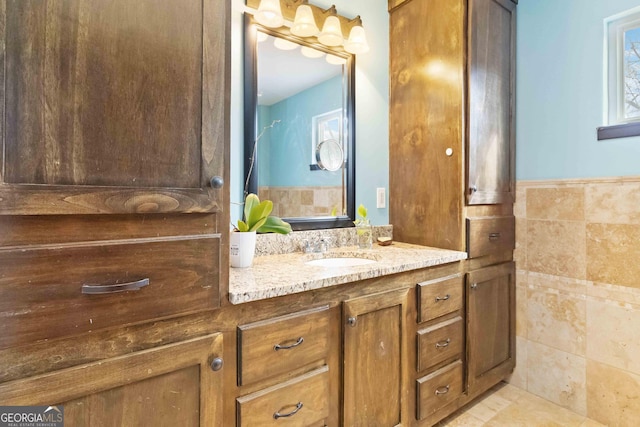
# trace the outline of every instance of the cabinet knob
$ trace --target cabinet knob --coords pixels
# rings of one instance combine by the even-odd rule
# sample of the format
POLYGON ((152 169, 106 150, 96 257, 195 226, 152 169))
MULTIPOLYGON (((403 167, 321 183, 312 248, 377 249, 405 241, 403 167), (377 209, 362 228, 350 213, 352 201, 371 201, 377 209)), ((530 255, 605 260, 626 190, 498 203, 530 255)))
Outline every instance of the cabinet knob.
POLYGON ((472 288, 470 289, 477 289, 478 286, 477 283, 473 283, 470 287, 472 288))
POLYGON ((352 327, 354 327, 356 325, 357 321, 357 317, 349 317, 347 320, 347 324, 352 327))
POLYGON ((469 188, 470 192, 471 193, 476 193, 478 190, 477 186, 475 184, 469 188))
POLYGON ((215 176, 211 178, 210 183, 211 187, 217 189, 222 188, 224 184, 224 181, 222 177, 218 176, 215 176))
POLYGON ((223 366, 223 359, 219 357, 215 357, 217 358, 214 358, 210 365, 212 370, 215 371, 219 371, 223 366))

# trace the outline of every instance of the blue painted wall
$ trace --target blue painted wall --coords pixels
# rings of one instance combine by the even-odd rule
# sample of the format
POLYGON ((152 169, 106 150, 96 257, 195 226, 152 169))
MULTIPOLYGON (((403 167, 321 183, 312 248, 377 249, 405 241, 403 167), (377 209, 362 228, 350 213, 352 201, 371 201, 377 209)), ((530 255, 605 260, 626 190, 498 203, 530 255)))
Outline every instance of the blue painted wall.
POLYGON ((342 182, 340 170, 334 172, 319 170, 311 171, 309 166, 312 154, 312 117, 341 108, 342 100, 342 76, 337 76, 270 106, 260 106, 258 112, 258 128, 259 132, 275 120, 281 120, 274 127, 267 130, 259 142, 258 156, 260 165, 268 164, 268 167, 259 169, 259 186, 340 186, 342 182))
POLYGON ((596 128, 603 125, 603 19, 639 5, 638 0, 521 0, 518 5, 517 38, 517 125, 516 179, 526 180, 598 177, 640 175, 640 137, 597 141, 596 128))
MULTIPOLYGON (((388 224, 388 208, 376 209, 376 187, 382 187, 388 190, 388 139, 389 131, 388 116, 389 82, 388 72, 389 64, 389 21, 387 9, 387 0, 310 0, 315 5, 328 9, 334 3, 340 14, 349 17, 361 16, 371 51, 356 58, 356 206, 362 203, 368 208, 368 215, 374 225, 388 224)), ((230 187, 232 203, 241 201, 243 184, 241 160, 243 155, 242 50, 242 16, 244 0, 232 0, 232 73, 231 118, 231 180, 230 187)), ((238 205, 232 205, 231 216, 233 221, 242 214, 238 205)))

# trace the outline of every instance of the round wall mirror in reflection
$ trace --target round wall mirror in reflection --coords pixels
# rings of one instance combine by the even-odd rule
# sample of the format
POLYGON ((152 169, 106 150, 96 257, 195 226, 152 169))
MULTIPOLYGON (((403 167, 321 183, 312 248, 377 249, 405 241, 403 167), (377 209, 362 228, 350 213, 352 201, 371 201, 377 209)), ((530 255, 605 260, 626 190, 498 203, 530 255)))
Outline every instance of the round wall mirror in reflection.
POLYGON ((344 154, 341 146, 337 140, 333 139, 329 139, 321 142, 316 149, 316 160, 320 169, 328 171, 337 171, 343 166, 344 154))

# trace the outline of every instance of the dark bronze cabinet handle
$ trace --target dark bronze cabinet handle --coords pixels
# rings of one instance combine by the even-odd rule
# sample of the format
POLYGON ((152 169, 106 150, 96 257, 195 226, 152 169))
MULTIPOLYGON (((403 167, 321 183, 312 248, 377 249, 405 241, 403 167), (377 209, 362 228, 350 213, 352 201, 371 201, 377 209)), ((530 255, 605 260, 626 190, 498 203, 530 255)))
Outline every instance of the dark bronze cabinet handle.
POLYGON ((149 285, 149 278, 145 278, 140 280, 132 282, 123 283, 107 285, 86 284, 82 285, 82 294, 108 294, 121 292, 128 291, 137 291, 146 286, 149 285))
POLYGON ((443 297, 438 296, 434 298, 436 302, 449 300, 451 296, 449 295, 451 294, 447 294, 443 297))
POLYGON ((274 345, 274 350, 276 351, 281 350, 285 350, 294 348, 300 345, 304 342, 304 338, 303 337, 299 337, 295 343, 288 345, 284 345, 278 344, 274 345))
POLYGON ((500 239, 501 235, 501 233, 499 232, 489 233, 489 240, 491 241, 495 241, 500 239))
POLYGON ((438 342, 435 344, 435 348, 439 349, 440 348, 444 348, 448 346, 450 344, 451 340, 449 337, 447 340, 438 342))
POLYGON ((222 177, 218 176, 215 176, 210 179, 210 184, 212 188, 218 189, 223 187, 224 183, 224 181, 222 177))
POLYGON ((273 416, 276 420, 280 418, 290 417, 294 415, 303 407, 303 403, 299 401, 296 405, 295 409, 291 412, 290 413, 282 414, 280 412, 276 411, 273 416))
POLYGON ((451 385, 445 385, 447 386, 437 388, 435 391, 435 395, 437 396, 439 395, 443 395, 449 392, 450 386, 451 385))

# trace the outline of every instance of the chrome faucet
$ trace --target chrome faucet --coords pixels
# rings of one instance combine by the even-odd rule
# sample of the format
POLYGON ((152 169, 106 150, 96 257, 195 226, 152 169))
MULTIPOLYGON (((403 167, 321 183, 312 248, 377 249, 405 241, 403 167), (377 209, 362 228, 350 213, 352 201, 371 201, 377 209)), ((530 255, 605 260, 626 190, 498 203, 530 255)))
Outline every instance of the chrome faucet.
POLYGON ((328 250, 328 246, 326 240, 322 239, 317 242, 313 242, 305 241, 304 244, 304 252, 307 253, 324 253, 328 250))

